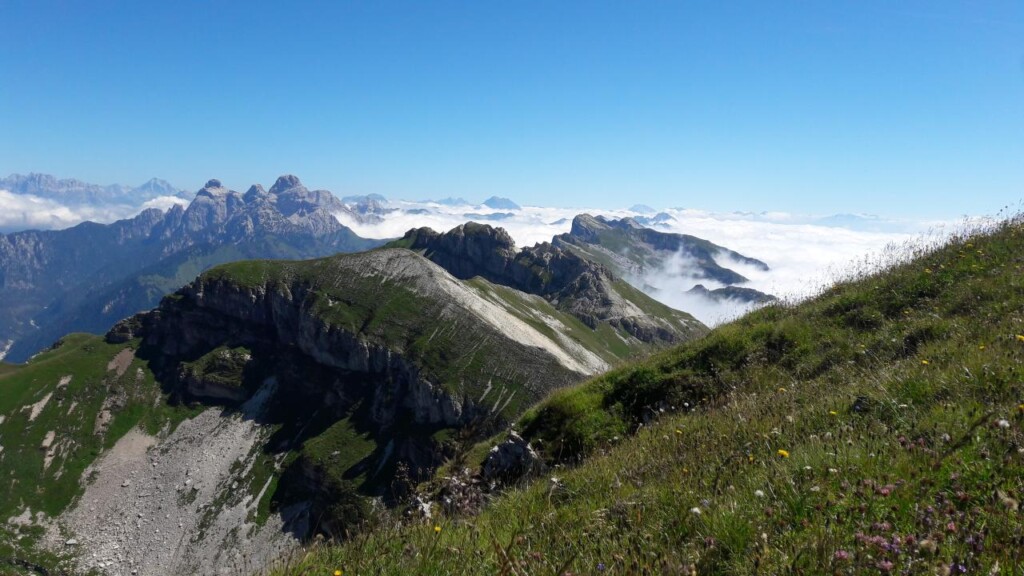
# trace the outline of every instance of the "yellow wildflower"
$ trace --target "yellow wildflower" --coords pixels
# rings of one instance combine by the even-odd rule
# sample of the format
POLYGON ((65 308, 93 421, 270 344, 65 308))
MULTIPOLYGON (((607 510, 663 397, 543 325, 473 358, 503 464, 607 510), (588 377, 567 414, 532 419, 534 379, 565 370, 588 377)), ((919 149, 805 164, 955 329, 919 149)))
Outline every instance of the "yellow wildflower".
POLYGON ((987 345, 982 344, 980 345, 979 346, 979 350, 985 350, 986 346, 987 345))
POLYGON ((921 364, 924 365, 929 365, 929 361, 925 359, 923 359, 922 361, 921 359, 921 364))
POLYGON ((335 570, 333 574, 333 576, 342 576, 343 574, 344 573, 340 570, 335 570))
POLYGON ((682 430, 677 428, 676 430, 675 428, 675 433, 678 435, 684 434, 682 430))
POLYGON ((783 458, 787 458, 790 456, 789 452, 783 449, 779 449, 777 452, 778 455, 783 458))
POLYGON ((778 390, 778 392, 786 392, 786 388, 782 387, 779 387, 778 390))
POLYGON ((439 525, 435 525, 434 528, 435 533, 440 533, 442 529, 441 528, 439 525))
POLYGON ((834 416, 838 415, 838 412, 834 410, 830 410, 829 413, 830 415, 834 416))
POLYGON ((1024 335, 1022 335, 1018 334, 1017 336, 1016 334, 1016 339, 1019 341, 1024 342, 1024 335))

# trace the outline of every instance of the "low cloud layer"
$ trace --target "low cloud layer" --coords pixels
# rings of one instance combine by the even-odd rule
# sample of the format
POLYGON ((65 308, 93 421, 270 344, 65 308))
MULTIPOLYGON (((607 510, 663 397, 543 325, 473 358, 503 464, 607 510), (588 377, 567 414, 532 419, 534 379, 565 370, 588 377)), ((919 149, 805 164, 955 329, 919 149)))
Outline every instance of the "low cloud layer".
MULTIPOLYGON (((694 235, 769 264, 770 272, 721 259, 718 264, 734 269, 751 280, 744 285, 786 299, 799 299, 815 293, 857 266, 890 258, 898 251, 892 248, 914 242, 934 241, 954 227, 942 222, 892 221, 857 214, 821 217, 780 213, 715 213, 689 209, 667 209, 655 230, 694 235)), ((425 226, 444 232, 470 219, 506 229, 521 247, 551 240, 554 235, 569 232, 573 217, 583 212, 614 218, 641 215, 625 210, 525 207, 516 211, 495 210, 481 206, 462 206, 396 201, 389 205, 396 210, 384 215, 381 223, 360 223, 341 213, 337 219, 361 236, 371 238, 396 238, 410 229, 425 226)), ((166 209, 186 201, 172 196, 155 198, 142 205, 71 206, 43 198, 0 190, 0 233, 28 229, 62 229, 88 220, 105 223, 131 217, 146 208, 166 209)), ((708 280, 692 277, 685 257, 670 258, 662 270, 647 270, 642 277, 628 279, 667 305, 693 313, 702 321, 713 325, 733 318, 751 308, 749 304, 733 301, 719 301, 687 292, 699 283, 710 289, 721 287, 708 280)))
MULTIPOLYGON (((899 246, 944 234, 945 224, 933 222, 892 221, 863 216, 816 217, 778 213, 715 213, 685 209, 664 210, 672 218, 654 227, 660 231, 687 234, 706 239, 747 256, 764 261, 771 268, 767 272, 722 258, 718 263, 733 269, 750 279, 745 286, 787 299, 800 299, 816 293, 866 261, 879 262, 892 256, 899 246)), ((628 279, 662 302, 693 314, 703 322, 714 325, 734 318, 750 309, 751 305, 736 301, 720 301, 686 292, 699 283, 710 289, 721 287, 713 282, 688 275, 689 266, 682 255, 668 261, 664 269, 646 271, 642 277, 628 279)), ((408 213, 425 205, 393 203, 404 212, 388 214, 380 224, 362 224, 340 216, 339 220, 362 236, 376 238, 396 238, 412 228, 426 226, 439 231, 446 231, 466 221, 465 213, 488 215, 502 212, 474 207, 455 207, 431 204, 429 214, 408 213)), ((614 218, 637 215, 633 212, 618 210, 525 207, 509 218, 498 220, 475 219, 506 229, 520 246, 529 246, 570 230, 572 217, 582 212, 614 218)))
POLYGON ((86 221, 107 223, 126 218, 130 218, 147 208, 157 208, 165 210, 174 204, 188 204, 185 200, 172 196, 154 198, 141 205, 113 204, 107 205, 67 205, 54 200, 31 195, 15 194, 9 191, 0 189, 0 233, 32 229, 50 230, 68 228, 86 221))

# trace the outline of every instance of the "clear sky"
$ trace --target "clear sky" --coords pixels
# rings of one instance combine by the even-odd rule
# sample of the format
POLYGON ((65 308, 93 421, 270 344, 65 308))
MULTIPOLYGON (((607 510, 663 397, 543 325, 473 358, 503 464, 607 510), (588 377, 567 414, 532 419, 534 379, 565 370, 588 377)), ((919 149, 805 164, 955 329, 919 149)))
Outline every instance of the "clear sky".
POLYGON ((200 2, 0 0, 0 174, 35 171, 94 182, 138 184, 156 175, 192 191, 214 176, 236 189, 294 172, 310 187, 413 199, 461 196, 477 201, 496 193, 524 204, 616 207, 638 203, 720 210, 774 210, 810 213, 863 212, 895 216, 940 217, 990 213, 1024 198, 1024 1, 963 1, 735 2, 530 2, 526 1, 200 2))

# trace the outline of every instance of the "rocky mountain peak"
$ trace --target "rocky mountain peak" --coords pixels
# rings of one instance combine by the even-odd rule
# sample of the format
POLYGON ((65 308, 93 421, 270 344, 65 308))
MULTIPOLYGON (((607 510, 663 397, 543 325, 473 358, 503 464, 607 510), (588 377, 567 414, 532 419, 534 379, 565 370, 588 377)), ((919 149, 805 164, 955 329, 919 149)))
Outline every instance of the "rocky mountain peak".
POLYGON ((204 189, 216 189, 223 188, 221 181, 217 179, 211 179, 204 185, 204 189))
POLYGON ((610 229, 607 224, 590 215, 584 213, 574 217, 571 226, 570 235, 581 239, 588 242, 594 242, 598 241, 598 231, 610 229))
POLYGON ((246 203, 250 203, 258 199, 267 197, 269 195, 264 188, 259 184, 254 184, 247 190, 243 197, 246 203))
POLYGON ((290 175, 283 175, 279 177, 271 188, 269 192, 272 195, 277 195, 290 189, 303 187, 300 180, 297 176, 288 174, 290 175))

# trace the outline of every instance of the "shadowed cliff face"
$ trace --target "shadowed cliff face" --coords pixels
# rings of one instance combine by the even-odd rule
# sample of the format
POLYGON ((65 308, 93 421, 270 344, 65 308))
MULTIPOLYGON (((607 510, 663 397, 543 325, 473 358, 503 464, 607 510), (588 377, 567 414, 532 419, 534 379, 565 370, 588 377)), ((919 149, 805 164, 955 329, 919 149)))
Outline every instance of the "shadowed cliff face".
POLYGON ((705 330, 704 326, 688 315, 662 306, 625 283, 604 265, 565 249, 544 242, 518 251, 506 230, 476 223, 467 223, 442 234, 427 228, 411 230, 396 244, 418 251, 459 278, 479 277, 529 293, 539 295, 558 308, 572 314, 593 329, 604 323, 625 331, 643 342, 669 344, 692 338, 705 330), (651 313, 652 308, 658 308, 658 313, 651 313))

